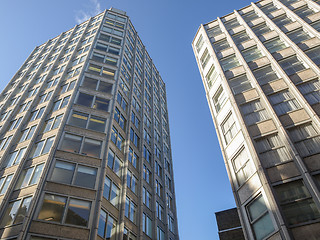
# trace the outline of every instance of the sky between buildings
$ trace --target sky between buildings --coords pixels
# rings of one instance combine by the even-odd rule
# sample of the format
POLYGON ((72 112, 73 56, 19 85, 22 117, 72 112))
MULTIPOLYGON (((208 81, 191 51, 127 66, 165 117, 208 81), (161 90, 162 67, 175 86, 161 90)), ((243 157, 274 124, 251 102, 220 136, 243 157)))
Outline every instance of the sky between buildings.
POLYGON ((200 24, 208 22, 250 4, 250 0, 210 0, 110 0, 106 1, 98 0, 57 0, 53 1, 35 0, 1 0, 0 5, 0 93, 35 47, 39 45, 82 22, 88 17, 93 16, 107 8, 113 7, 126 11, 146 48, 166 84, 171 138, 179 230, 180 240, 201 240, 218 239, 214 212, 224 210, 235 206, 234 200, 206 99, 205 93, 192 49, 191 43, 200 24))

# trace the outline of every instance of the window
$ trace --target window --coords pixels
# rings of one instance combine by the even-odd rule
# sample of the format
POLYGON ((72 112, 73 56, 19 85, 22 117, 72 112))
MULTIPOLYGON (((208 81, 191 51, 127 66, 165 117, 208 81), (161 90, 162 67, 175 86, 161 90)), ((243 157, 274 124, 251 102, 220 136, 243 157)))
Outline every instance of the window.
POLYGON ((292 20, 289 18, 288 18, 286 14, 284 14, 280 16, 272 19, 273 22, 280 28, 287 24, 292 23, 292 20))
POLYGON ((205 67, 210 59, 210 55, 207 48, 206 48, 200 59, 201 64, 202 68, 206 68, 205 67))
POLYGON ((198 53, 201 49, 204 43, 203 37, 201 34, 197 41, 195 47, 196 45, 196 49, 198 53))
POLYGON ((155 144, 154 145, 154 152, 155 156, 159 159, 161 158, 161 151, 159 147, 155 144))
POLYGON ((111 69, 107 67, 103 67, 95 64, 89 64, 87 71, 92 74, 95 74, 100 75, 106 78, 110 79, 114 79, 115 74, 116 70, 111 69))
POLYGON ((164 218, 164 210, 162 206, 157 202, 156 203, 156 212, 157 218, 161 220, 162 222, 164 218))
POLYGON ((15 165, 19 164, 23 158, 26 151, 26 147, 19 149, 12 152, 11 152, 3 162, 2 168, 7 168, 12 166, 15 165))
POLYGON ((238 186, 240 186, 251 176, 252 176, 255 171, 255 168, 253 163, 250 159, 245 148, 242 148, 235 158, 232 161, 237 180, 238 186))
POLYGON ((108 167, 112 169, 115 173, 116 175, 120 177, 121 176, 122 166, 123 163, 122 162, 115 154, 112 150, 109 149, 108 156, 108 164, 107 162, 108 167))
POLYGON ((73 185, 89 188, 94 188, 95 186, 97 171, 97 169, 92 167, 82 165, 74 163, 61 161, 60 160, 56 160, 54 168, 50 180, 56 182, 73 185))
POLYGON ((139 161, 139 157, 137 155, 130 146, 129 148, 129 152, 128 157, 129 162, 136 168, 137 166, 137 162, 139 161))
POLYGON ((224 22, 224 24, 227 30, 229 30, 238 26, 240 26, 240 24, 237 19, 238 18, 234 18, 228 21, 224 22))
POLYGON ((125 215, 128 219, 134 223, 136 223, 137 215, 137 207, 136 205, 130 198, 126 197, 125 206, 125 215))
POLYGON ((167 206, 169 209, 173 209, 173 202, 172 198, 169 194, 168 192, 166 195, 166 202, 167 206))
POLYGON ((224 91, 223 90, 222 86, 220 86, 215 94, 213 98, 214 105, 217 112, 219 112, 223 105, 227 99, 227 98, 224 91))
POLYGON ((214 65, 212 65, 206 76, 207 83, 209 88, 210 89, 215 81, 219 76, 218 73, 215 69, 214 65))
POLYGON ((242 42, 249 40, 250 38, 246 32, 247 31, 242 31, 233 35, 232 36, 233 39, 236 45, 240 44, 242 42))
POLYGON ((87 156, 99 158, 100 157, 102 142, 97 140, 80 136, 67 133, 66 133, 60 145, 60 149, 65 151, 82 154, 87 156))
POLYGON ((119 59, 115 58, 101 54, 97 53, 94 52, 92 56, 92 59, 98 62, 106 63, 107 64, 113 66, 117 66, 118 60, 119 59))
POLYGON ((316 21, 312 23, 310 23, 310 27, 311 25, 315 30, 319 32, 320 30, 320 21, 316 21))
POLYGON ((317 132, 310 122, 307 124, 301 125, 288 129, 288 132, 290 137, 294 143, 296 148, 300 154, 303 157, 311 155, 319 152, 320 141, 320 137, 319 137, 317 132))
POLYGON ((230 142, 234 137, 238 131, 237 125, 236 124, 233 118, 232 114, 230 114, 226 119, 222 125, 221 126, 222 132, 224 136, 226 144, 229 144, 230 142))
POLYGON ((259 99, 255 101, 252 101, 245 104, 241 106, 241 112, 243 113, 245 122, 249 126, 268 119, 269 117, 268 113, 267 112, 262 105, 259 99))
POLYGON ((63 115, 63 114, 56 116, 52 118, 51 118, 45 122, 44 128, 43 132, 47 132, 54 129, 58 128, 61 122, 63 115))
POLYGON ((259 83, 261 85, 267 84, 268 83, 274 80, 279 79, 279 78, 276 73, 269 64, 267 66, 260 68, 257 69, 253 71, 253 73, 256 79, 259 83))
POLYGON ((89 219, 91 206, 91 202, 78 199, 60 196, 55 195, 46 193, 44 196, 43 203, 40 211, 38 217, 39 220, 54 222, 74 225, 83 226, 87 227, 89 219))
POLYGON ((31 113, 30 122, 35 120, 41 118, 44 112, 45 108, 46 107, 42 107, 42 108, 36 110, 32 112, 31 113))
MULTIPOLYGON (((102 40, 106 42, 109 42, 116 45, 121 45, 122 40, 118 38, 104 34, 101 33, 99 37, 99 40, 102 40)), ((98 44, 97 45, 98 47, 98 44)))
POLYGON ((116 239, 116 235, 117 227, 116 229, 117 224, 116 220, 112 217, 107 212, 102 209, 101 208, 100 213, 98 229, 98 235, 105 239, 111 240, 115 240, 116 239))
POLYGON ((111 137, 111 141, 116 145, 119 150, 123 151, 124 143, 124 139, 115 127, 112 127, 111 137))
POLYGON ((231 79, 228 81, 229 85, 230 86, 232 91, 235 95, 243 92, 252 88, 252 86, 249 80, 246 75, 246 74, 239 76, 231 79))
POLYGON ((251 21, 259 17, 255 12, 254 10, 251 11, 242 15, 243 19, 247 22, 251 21))
POLYGON ((151 207, 151 203, 152 201, 150 192, 144 187, 143 188, 143 203, 149 208, 151 207))
POLYGON ((162 177, 162 168, 160 164, 159 165, 158 161, 155 161, 154 170, 155 170, 155 174, 157 174, 161 179, 162 177))
POLYGON ((274 109, 278 115, 282 115, 291 111, 301 108, 300 105, 290 92, 287 90, 285 90, 271 95, 270 94, 269 99, 274 108, 274 109))
POLYGON ((114 182, 112 182, 110 178, 106 176, 105 179, 104 183, 103 196, 106 199, 113 205, 117 208, 119 207, 120 189, 114 182))
POLYGON ((118 92, 117 97, 117 101, 124 111, 126 112, 127 108, 127 103, 123 96, 122 96, 120 92, 118 92))
POLYGON ((275 186, 276 194, 278 196, 283 214, 289 225, 293 225, 314 220, 320 218, 320 214, 318 209, 309 192, 304 184, 302 180, 295 181, 279 185, 280 186, 275 186))
POLYGON ((151 138, 150 133, 149 135, 146 129, 144 129, 144 139, 146 143, 150 146, 151 146, 151 138))
POLYGON ((93 90, 99 91, 105 93, 111 94, 112 90, 112 86, 113 86, 111 83, 105 82, 104 81, 91 78, 85 76, 81 85, 83 87, 93 90))
POLYGON ((302 84, 297 85, 297 87, 309 103, 312 105, 320 102, 320 84, 318 79, 311 81, 302 83, 302 84))
POLYGON ((131 192, 137 193, 137 187, 138 181, 136 177, 134 176, 132 172, 128 170, 127 173, 127 187, 131 189, 133 191, 131 192))
POLYGON ((22 223, 24 219, 27 214, 32 198, 31 196, 29 197, 25 197, 24 199, 20 199, 15 201, 9 202, 9 204, 6 209, 1 225, 1 227, 8 226, 14 224, 22 223))
POLYGON ((150 184, 151 176, 151 171, 145 166, 147 165, 143 165, 143 177, 146 182, 150 184))
POLYGON ((163 230, 162 231, 160 227, 157 227, 157 240, 165 240, 165 234, 163 230))
POLYGON ((221 40, 217 42, 215 42, 214 41, 213 46, 216 52, 220 52, 225 49, 229 48, 230 46, 227 40, 225 39, 221 40))
POLYGON ((156 193, 161 199, 163 195, 163 187, 159 182, 158 180, 155 180, 155 185, 156 193))
POLYGON ((0 140, 0 150, 3 150, 7 148, 11 140, 13 135, 10 135, 10 136, 3 138, 0 140))
POLYGON ((268 27, 270 26, 267 26, 265 22, 263 23, 252 27, 252 31, 258 36, 259 36, 268 32, 272 30, 268 27))
POLYGON ((250 62, 262 57, 263 55, 260 50, 256 47, 252 47, 248 49, 242 51, 242 54, 246 62, 250 62))
POLYGON ((151 238, 152 238, 152 221, 144 212, 143 215, 143 222, 142 220, 143 227, 142 225, 143 229, 143 232, 151 238))
POLYGON ((52 109, 52 112, 54 112, 67 106, 70 99, 70 96, 66 96, 68 97, 64 97, 62 100, 62 98, 54 102, 52 109))
POLYGON ((307 4, 305 5, 304 6, 297 9, 293 9, 293 13, 294 11, 300 18, 305 19, 306 19, 306 17, 310 15, 315 13, 315 11, 307 7, 309 6, 307 4))
POLYGON ((240 66, 240 64, 235 55, 233 53, 233 55, 220 59, 220 62, 221 66, 225 72, 226 71, 229 70, 238 66, 240 66))
POLYGON ((316 47, 314 48, 313 48, 305 52, 305 53, 316 65, 320 65, 320 47, 316 47))
POLYGON ((43 163, 36 166, 32 166, 32 167, 25 169, 24 168, 21 174, 15 187, 15 190, 19 189, 36 184, 37 184, 41 176, 42 171, 44 166, 44 163, 43 163))
POLYGON ((298 29, 293 31, 289 33, 287 33, 287 35, 293 42, 297 44, 303 41, 307 40, 311 38, 311 36, 310 36, 301 28, 298 29))
POLYGON ((275 230, 270 216, 262 195, 259 195, 256 199, 249 203, 247 207, 246 206, 248 213, 251 226, 252 224, 252 229, 257 240, 261 240, 264 239, 275 230))
POLYGON ((214 27, 213 27, 207 30, 207 35, 208 33, 209 38, 211 38, 218 35, 222 33, 221 29, 220 29, 219 25, 214 27))
POLYGON ((85 128, 101 132, 104 132, 105 130, 106 123, 106 119, 92 115, 75 111, 73 111, 72 114, 69 119, 68 123, 71 125, 83 128, 85 128))
POLYGON ((136 114, 134 114, 136 113, 132 111, 131 114, 131 121, 135 126, 137 129, 140 129, 140 121, 136 114))
POLYGON ((146 161, 150 163, 151 161, 151 155, 150 151, 145 147, 147 146, 144 146, 143 153, 143 157, 144 157, 146 161))
POLYGON ((173 217, 171 217, 168 213, 168 227, 170 231, 174 233, 174 221, 173 217))
POLYGON ((117 107, 115 108, 114 117, 115 120, 123 130, 125 130, 126 122, 126 120, 124 116, 117 107))
POLYGON ((125 227, 124 229, 123 236, 123 240, 137 240, 137 238, 134 234, 133 236, 133 233, 129 232, 125 227))
POLYGON ((0 195, 1 195, 5 194, 10 184, 14 174, 9 175, 5 176, 4 176, 0 178, 0 195))
POLYGON ((75 103, 81 105, 95 109, 104 111, 108 111, 109 107, 109 104, 110 100, 95 96, 90 95, 80 92, 79 91, 78 97, 75 103))
POLYGON ((291 158, 287 149, 286 149, 278 136, 279 135, 271 135, 256 140, 257 150, 259 153, 262 161, 261 161, 263 166, 265 167, 269 167, 274 166, 277 164, 291 160, 291 158))
POLYGON ((10 122, 10 126, 8 131, 10 131, 17 128, 17 126, 18 128, 21 122, 23 117, 21 117, 19 118, 14 120, 10 122))

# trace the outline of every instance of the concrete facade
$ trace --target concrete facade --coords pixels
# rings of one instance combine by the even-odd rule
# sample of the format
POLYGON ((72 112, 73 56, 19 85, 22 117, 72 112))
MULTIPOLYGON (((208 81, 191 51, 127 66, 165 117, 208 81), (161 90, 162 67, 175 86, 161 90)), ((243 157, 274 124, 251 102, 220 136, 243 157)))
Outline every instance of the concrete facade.
POLYGON ((178 233, 170 138, 165 85, 126 13, 120 10, 110 8, 39 46, 37 46, 0 95, 0 239, 111 239, 115 240, 156 239, 162 240, 166 239, 179 240, 178 233))
POLYGON ((319 1, 303 0, 264 0, 252 4, 213 21, 200 26, 192 44, 218 137, 246 239, 320 239, 320 195, 319 190, 320 168, 319 158, 320 140, 319 136, 320 70, 320 8, 319 1))

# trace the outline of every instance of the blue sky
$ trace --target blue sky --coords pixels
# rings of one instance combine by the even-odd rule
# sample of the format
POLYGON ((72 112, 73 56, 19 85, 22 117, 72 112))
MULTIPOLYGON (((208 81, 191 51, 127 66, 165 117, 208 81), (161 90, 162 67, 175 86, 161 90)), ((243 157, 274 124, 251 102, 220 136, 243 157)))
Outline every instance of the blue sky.
POLYGON ((98 11, 113 7, 126 11, 166 84, 171 136, 178 217, 180 240, 199 240, 218 239, 214 212, 230 208, 235 206, 233 196, 224 165, 201 80, 191 46, 193 38, 200 24, 208 22, 250 4, 250 0, 226 0, 222 1, 194 0, 175 1, 163 0, 110 0, 106 1, 92 0, 57 0, 53 1, 35 0, 1 0, 0 5, 0 27, 2 31, 0 39, 0 92, 2 90, 35 47, 76 25, 85 16, 92 16, 98 11))

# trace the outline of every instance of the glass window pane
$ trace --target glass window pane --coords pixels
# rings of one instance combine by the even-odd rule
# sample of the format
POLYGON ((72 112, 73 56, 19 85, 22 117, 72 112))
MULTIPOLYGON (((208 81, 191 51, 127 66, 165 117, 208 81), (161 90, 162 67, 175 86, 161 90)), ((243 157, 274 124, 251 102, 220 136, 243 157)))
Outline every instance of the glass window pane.
POLYGON ((76 185, 90 188, 94 188, 96 179, 97 170, 98 169, 89 167, 83 166, 78 166, 76 175, 74 183, 76 185))
POLYGON ((75 168, 75 164, 60 161, 56 161, 55 167, 52 174, 51 179, 52 181, 64 183, 69 184, 71 184, 74 170, 75 168))
POLYGON ((40 212, 38 216, 38 219, 47 221, 60 222, 62 221, 63 214, 67 198, 63 197, 57 196, 49 194, 45 194, 42 206, 40 212))
POLYGON ((82 140, 82 137, 70 134, 65 134, 64 138, 60 147, 61 150, 72 152, 79 153, 82 140))
POLYGON ((88 116, 90 115, 83 113, 74 111, 69 120, 69 124, 83 128, 86 128, 87 120, 88 122, 88 116))
POLYGON ((92 105, 93 100, 93 96, 80 92, 77 99, 76 103, 84 106, 91 107, 92 105))
POLYGON ((101 150, 102 142, 97 140, 86 138, 85 138, 82 150, 82 154, 84 154, 88 156, 95 157, 99 158, 101 153, 101 150))
POLYGON ((39 182, 38 181, 41 175, 44 165, 45 164, 41 164, 37 166, 34 172, 30 182, 29 185, 35 184, 39 182))
POLYGON ((69 206, 68 204, 68 209, 66 218, 65 223, 70 224, 82 226, 87 226, 89 218, 90 212, 91 203, 90 202, 74 199, 70 199, 69 206))
POLYGON ((91 116, 90 120, 89 121, 88 129, 91 129, 97 131, 103 132, 105 131, 106 119, 94 116, 91 116))

